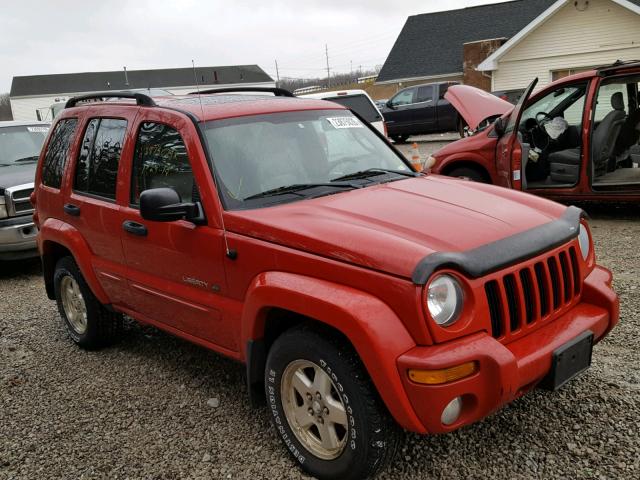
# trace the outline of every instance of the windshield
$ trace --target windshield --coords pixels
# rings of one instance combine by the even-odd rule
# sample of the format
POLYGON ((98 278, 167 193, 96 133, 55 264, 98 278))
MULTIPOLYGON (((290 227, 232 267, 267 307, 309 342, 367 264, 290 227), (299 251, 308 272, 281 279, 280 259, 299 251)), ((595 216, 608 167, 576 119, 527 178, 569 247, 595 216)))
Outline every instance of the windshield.
POLYGON ((8 166, 28 162, 37 162, 40 151, 46 137, 49 127, 48 125, 29 125, 27 126, 16 126, 0 127, 0 166, 8 166))
POLYGON ((334 102, 344 106, 352 110, 369 122, 381 121, 382 117, 377 109, 365 95, 360 94, 356 95, 329 97, 324 99, 326 100, 334 102))
POLYGON ((348 110, 325 110, 278 113, 213 121, 205 123, 205 135, 219 186, 226 208, 233 209, 253 208, 340 192, 350 188, 359 188, 386 181, 398 180, 415 175, 406 161, 348 110))

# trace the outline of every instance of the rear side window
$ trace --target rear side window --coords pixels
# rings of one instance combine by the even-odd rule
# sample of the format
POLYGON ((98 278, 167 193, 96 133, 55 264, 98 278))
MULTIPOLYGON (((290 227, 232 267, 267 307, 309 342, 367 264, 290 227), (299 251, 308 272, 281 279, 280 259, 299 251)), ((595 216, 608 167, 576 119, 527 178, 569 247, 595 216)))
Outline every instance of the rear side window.
POLYGON ((152 122, 141 123, 136 144, 133 162, 131 201, 131 205, 138 205, 140 194, 147 189, 167 187, 175 190, 180 195, 182 202, 191 202, 197 199, 197 193, 189 160, 184 142, 178 131, 166 125, 152 122))
POLYGON ((423 86, 418 88, 417 101, 419 103, 424 102, 433 101, 434 97, 434 88, 432 84, 427 86, 423 86))
POLYGON ((351 95, 349 96, 343 96, 328 98, 326 99, 339 104, 340 104, 354 111, 368 122, 382 121, 382 117, 377 109, 367 97, 363 95, 351 95))
POLYGON ((96 118, 91 120, 87 126, 81 147, 76 169, 74 190, 110 199, 115 201, 117 174, 127 124, 127 120, 104 118, 96 118))
POLYGON ((47 186, 55 188, 60 188, 63 173, 70 145, 74 135, 77 123, 77 119, 66 119, 58 122, 52 135, 43 163, 41 175, 42 183, 47 186))

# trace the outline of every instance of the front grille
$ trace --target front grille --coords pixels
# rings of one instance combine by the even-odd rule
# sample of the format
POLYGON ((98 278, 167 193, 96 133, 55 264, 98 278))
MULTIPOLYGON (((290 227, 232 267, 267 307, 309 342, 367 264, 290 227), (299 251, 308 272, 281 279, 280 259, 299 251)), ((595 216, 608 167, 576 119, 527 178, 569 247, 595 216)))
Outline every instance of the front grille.
POLYGON ((485 291, 489 309, 493 337, 504 341, 510 339, 524 331, 551 320, 571 305, 579 297, 582 287, 578 259, 575 246, 571 245, 543 259, 538 259, 518 269, 489 280, 485 284, 485 291))
POLYGON ((34 210, 33 206, 30 201, 30 196, 34 189, 33 183, 29 184, 25 184, 11 187, 5 189, 5 201, 8 215, 11 216, 25 215, 33 212, 34 210))

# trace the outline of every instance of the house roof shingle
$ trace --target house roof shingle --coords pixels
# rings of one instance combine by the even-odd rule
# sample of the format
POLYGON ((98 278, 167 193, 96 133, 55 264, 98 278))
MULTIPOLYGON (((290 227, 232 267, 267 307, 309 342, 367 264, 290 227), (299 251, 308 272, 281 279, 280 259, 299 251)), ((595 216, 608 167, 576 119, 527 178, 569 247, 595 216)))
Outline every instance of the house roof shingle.
POLYGON ((556 0, 517 0, 506 2, 413 16, 408 18, 377 78, 377 82, 449 74, 463 72, 463 44, 474 41, 503 38, 510 38, 522 29, 553 4, 556 0))
MULTIPOLYGON (((125 90, 137 88, 168 88, 195 85, 193 68, 183 68, 146 70, 127 70, 128 84, 126 86, 124 71, 91 72, 47 75, 21 76, 13 77, 10 95, 12 97, 39 95, 89 92, 109 90, 125 90)), ((198 83, 202 85, 272 82, 272 78, 257 65, 242 65, 240 66, 225 66, 203 67, 196 68, 198 83)))

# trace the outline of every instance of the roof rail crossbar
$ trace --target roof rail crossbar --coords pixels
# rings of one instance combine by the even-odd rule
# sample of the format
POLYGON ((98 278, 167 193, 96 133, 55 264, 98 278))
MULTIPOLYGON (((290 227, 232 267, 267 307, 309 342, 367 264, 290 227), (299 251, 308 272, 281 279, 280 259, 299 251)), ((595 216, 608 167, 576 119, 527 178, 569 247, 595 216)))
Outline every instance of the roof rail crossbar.
POLYGON ((65 108, 70 108, 75 106, 79 103, 89 100, 101 100, 105 98, 116 98, 135 99, 138 106, 145 106, 152 107, 157 105, 152 98, 147 95, 141 93, 123 92, 99 92, 95 93, 73 97, 66 102, 65 108))
POLYGON ((612 64, 608 65, 602 66, 596 69, 599 76, 606 76, 612 74, 622 67, 631 67, 640 66, 640 60, 628 60, 626 61, 618 60, 612 64))
POLYGON ((273 87, 229 87, 227 88, 216 88, 190 92, 189 95, 206 94, 228 93, 241 92, 261 92, 272 93, 276 96, 289 97, 296 97, 289 91, 281 88, 273 87))

